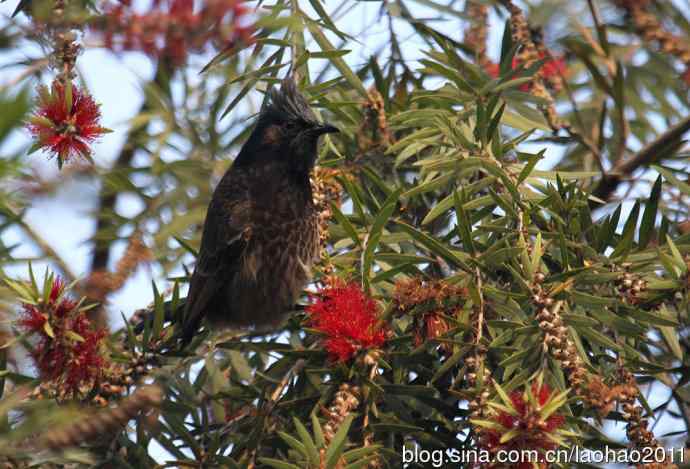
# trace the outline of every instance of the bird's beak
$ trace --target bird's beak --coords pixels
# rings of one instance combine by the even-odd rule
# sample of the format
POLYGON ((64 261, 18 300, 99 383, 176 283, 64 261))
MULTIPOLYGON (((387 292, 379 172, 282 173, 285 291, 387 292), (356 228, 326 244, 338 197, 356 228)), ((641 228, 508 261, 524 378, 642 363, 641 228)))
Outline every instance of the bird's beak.
POLYGON ((318 135, 326 134, 331 133, 336 133, 341 131, 336 127, 332 125, 328 124, 321 124, 314 128, 314 132, 318 135))

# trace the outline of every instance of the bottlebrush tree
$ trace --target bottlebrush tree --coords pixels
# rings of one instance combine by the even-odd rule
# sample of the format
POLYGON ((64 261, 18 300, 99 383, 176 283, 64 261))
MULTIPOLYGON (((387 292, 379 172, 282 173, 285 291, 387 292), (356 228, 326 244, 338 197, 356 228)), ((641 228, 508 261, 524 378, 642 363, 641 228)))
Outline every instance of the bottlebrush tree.
POLYGON ((192 0, 119 1, 7 0, 0 26, 0 58, 5 69, 0 80, 0 310, 3 315, 0 355, 0 459, 4 467, 382 468, 387 467, 572 467, 572 462, 548 463, 546 451, 571 448, 639 450, 654 456, 635 465, 658 468, 680 465, 690 423, 690 218, 690 154, 684 138, 690 129, 690 18, 680 2, 666 0, 401 2, 364 2, 192 0), (202 331, 184 349, 174 337, 211 190, 245 139, 266 90, 289 72, 319 115, 342 130, 324 139, 311 183, 320 221, 321 258, 298 306, 275 331, 202 331), (110 111, 79 75, 84 53, 98 47, 120 56, 143 52, 156 70, 143 85, 144 100, 112 162, 101 157, 110 111), (80 210, 58 197, 73 183, 93 186, 90 226, 89 258, 80 272, 53 245, 74 233, 37 229, 30 216, 39 201, 55 197, 61 211, 80 210), (138 311, 120 311, 112 300, 143 264, 155 271, 152 303, 143 297, 138 311), (533 450, 537 459, 501 463, 494 459, 503 450, 533 450), (123 203, 139 207, 134 215, 125 215, 123 203))

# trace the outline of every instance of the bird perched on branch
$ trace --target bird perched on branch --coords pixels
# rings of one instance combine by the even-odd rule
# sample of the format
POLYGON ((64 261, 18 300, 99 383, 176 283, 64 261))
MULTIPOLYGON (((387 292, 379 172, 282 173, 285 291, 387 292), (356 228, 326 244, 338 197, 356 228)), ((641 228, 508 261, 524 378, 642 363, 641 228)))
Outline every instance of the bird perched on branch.
POLYGON ((339 131, 335 127, 318 121, 305 98, 298 90, 293 80, 289 78, 282 81, 280 89, 272 88, 251 135, 213 193, 205 221, 200 249, 186 302, 183 323, 183 341, 188 342, 196 333, 203 318, 212 326, 241 327, 254 326, 261 329, 277 325, 296 300, 311 276, 310 269, 318 256, 317 216, 313 203, 309 176, 317 157, 317 143, 321 135, 339 131))

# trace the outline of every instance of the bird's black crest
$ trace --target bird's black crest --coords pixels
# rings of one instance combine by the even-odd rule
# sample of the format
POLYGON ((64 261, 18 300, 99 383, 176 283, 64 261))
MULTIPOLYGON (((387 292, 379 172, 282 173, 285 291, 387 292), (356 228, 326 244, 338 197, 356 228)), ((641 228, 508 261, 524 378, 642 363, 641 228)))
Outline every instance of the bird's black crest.
POLYGON ((261 110, 261 115, 281 115, 289 119, 301 120, 310 123, 315 123, 317 120, 306 99, 299 91, 293 79, 291 78, 285 78, 281 83, 280 89, 273 87, 268 91, 268 100, 265 107, 261 110))

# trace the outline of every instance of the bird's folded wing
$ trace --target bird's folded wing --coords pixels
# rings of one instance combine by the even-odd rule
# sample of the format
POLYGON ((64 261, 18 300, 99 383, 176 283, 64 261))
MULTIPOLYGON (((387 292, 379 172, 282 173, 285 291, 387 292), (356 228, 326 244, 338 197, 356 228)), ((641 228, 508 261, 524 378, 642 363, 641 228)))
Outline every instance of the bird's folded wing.
POLYGON ((195 270, 190 282, 189 292, 187 297, 183 327, 185 335, 194 334, 201 320, 213 298, 221 289, 229 288, 232 278, 236 273, 239 266, 241 256, 246 246, 247 240, 247 224, 242 220, 240 207, 228 207, 228 203, 222 204, 214 200, 210 205, 204 227, 201 245, 195 270))

